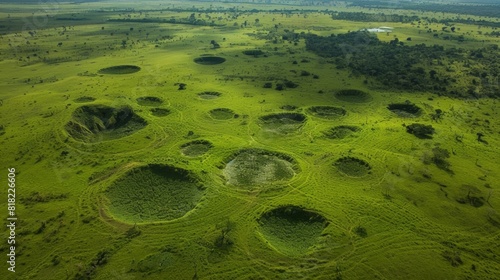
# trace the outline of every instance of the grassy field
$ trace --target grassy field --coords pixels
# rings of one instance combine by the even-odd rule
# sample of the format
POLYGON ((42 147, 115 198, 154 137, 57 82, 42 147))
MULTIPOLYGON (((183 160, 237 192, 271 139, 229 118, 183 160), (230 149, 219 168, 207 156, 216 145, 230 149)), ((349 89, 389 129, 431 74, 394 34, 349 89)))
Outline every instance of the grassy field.
MULTIPOLYGON (((376 33, 385 43, 397 38, 409 45, 422 43, 471 49, 499 43, 499 38, 484 35, 494 28, 456 23, 456 35, 463 35, 464 42, 442 39, 442 24, 434 23, 427 27, 438 31, 429 33, 414 23, 335 21, 325 10, 416 14, 411 11, 349 8, 343 5, 311 7, 217 3, 210 12, 199 11, 211 7, 209 2, 109 2, 74 4, 66 3, 29 5, 3 4, 0 16, 0 178, 4 187, 0 189, 0 217, 7 222, 7 168, 16 168, 16 273, 7 271, 10 248, 5 229, 0 247, 4 279, 500 279, 500 242, 500 122, 497 99, 460 99, 423 92, 409 92, 380 88, 375 81, 355 75, 306 50, 304 40, 292 41, 265 37, 272 30, 312 33, 324 36, 383 26, 394 27, 393 33, 376 33), (436 130, 429 138, 406 133, 410 123, 430 125, 436 130), (205 25, 185 24, 194 13, 195 20, 204 20, 205 25), (283 14, 280 9, 298 10, 283 14)), ((429 17, 446 18, 454 15, 425 13, 429 17)), ((454 71, 466 71, 458 62, 454 71)))

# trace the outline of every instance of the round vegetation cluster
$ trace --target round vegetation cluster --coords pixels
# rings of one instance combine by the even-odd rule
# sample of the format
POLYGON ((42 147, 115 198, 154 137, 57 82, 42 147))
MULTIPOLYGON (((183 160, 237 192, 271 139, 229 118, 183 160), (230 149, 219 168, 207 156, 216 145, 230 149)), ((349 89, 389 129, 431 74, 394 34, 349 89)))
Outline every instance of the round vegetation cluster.
POLYGON ((335 93, 335 97, 339 100, 352 103, 364 103, 369 102, 372 100, 372 96, 368 93, 360 90, 351 89, 347 89, 345 90, 341 90, 335 93))
POLYGON ((137 103, 142 106, 158 106, 162 104, 163 102, 164 101, 160 98, 151 96, 146 96, 144 97, 140 97, 136 99, 137 103))
POLYGON ((328 225, 326 218, 319 214, 301 207, 295 206, 281 206, 281 207, 271 210, 263 214, 259 220, 259 229, 265 239, 275 248, 284 254, 292 256, 298 256, 307 253, 317 242, 319 237, 328 225))
POLYGON ((224 63, 226 60, 226 59, 222 57, 210 56, 206 56, 202 57, 199 57, 194 59, 194 62, 198 64, 205 65, 215 65, 224 63))
POLYGON ((153 116, 159 117, 163 117, 168 115, 172 112, 168 109, 164 108, 152 108, 150 111, 153 116))
POLYGON ((297 106, 293 105, 284 105, 280 107, 280 109, 288 111, 293 111, 297 109, 297 106))
POLYGON ((211 99, 215 99, 219 98, 222 94, 219 92, 210 91, 206 91, 204 92, 198 93, 198 96, 202 99, 210 100, 211 99))
POLYGON ((235 112, 230 109, 226 108, 217 108, 209 111, 209 116, 210 114, 211 118, 218 120, 227 120, 238 117, 238 115, 234 113, 235 112))
POLYGON ((77 108, 72 114, 72 118, 65 126, 66 131, 75 139, 85 142, 96 142, 115 139, 130 135, 146 126, 147 122, 143 119, 134 113, 131 107, 127 106, 116 108, 103 105, 90 105, 77 108))
POLYGON ((340 172, 348 176, 353 177, 362 177, 367 175, 371 173, 371 166, 365 161, 357 158, 351 157, 344 157, 335 161, 334 165, 337 169, 340 172))
POLYGON ((74 101, 74 102, 79 103, 85 103, 92 102, 96 100, 96 98, 87 96, 81 96, 83 97, 76 98, 74 101))
POLYGON ((98 72, 100 74, 128 74, 135 73, 141 70, 142 69, 138 66, 132 65, 120 65, 116 66, 113 66, 105 68, 100 69, 98 72))
POLYGON ((339 107, 327 106, 314 106, 307 109, 308 113, 317 117, 329 119, 333 119, 341 117, 346 115, 347 113, 345 109, 339 107))
POLYGON ((323 133, 327 138, 334 139, 342 139, 346 138, 350 136, 354 136, 356 132, 361 131, 361 128, 360 128, 356 126, 344 125, 339 125, 341 126, 336 126, 325 131, 323 133))
POLYGON ((412 103, 408 101, 404 102, 406 103, 395 103, 388 105, 388 109, 392 112, 396 114, 401 117, 406 117, 411 118, 421 116, 422 112, 421 108, 412 103))
POLYGON ((298 113, 290 113, 281 113, 266 115, 259 118, 260 123, 259 123, 262 128, 267 131, 276 133, 281 134, 288 134, 296 132, 304 125, 307 119, 305 115, 298 113))
POLYGON ((261 50, 256 49, 254 50, 247 50, 243 51, 243 54, 251 56, 257 56, 262 55, 265 53, 261 50))
POLYGON ((189 142, 182 145, 180 146, 182 154, 188 157, 197 157, 202 155, 208 152, 213 146, 211 142, 204 140, 194 140, 196 141, 189 142))
POLYGON ((244 149, 235 153, 226 161, 226 165, 223 172, 228 184, 243 187, 249 187, 259 185, 268 185, 276 182, 289 180, 299 171, 295 160, 291 157, 285 154, 265 150, 255 149, 244 149))
POLYGON ((167 165, 153 164, 145 166, 139 167, 133 169, 117 180, 110 186, 106 189, 105 194, 109 202, 108 208, 110 212, 115 218, 129 223, 165 221, 182 217, 196 206, 204 192, 204 187, 193 174, 186 170, 167 165))

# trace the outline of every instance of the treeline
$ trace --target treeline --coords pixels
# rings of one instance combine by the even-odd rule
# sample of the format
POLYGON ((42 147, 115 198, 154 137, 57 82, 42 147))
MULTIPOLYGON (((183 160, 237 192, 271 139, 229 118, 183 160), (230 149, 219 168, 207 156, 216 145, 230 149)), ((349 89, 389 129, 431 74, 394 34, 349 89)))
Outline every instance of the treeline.
POLYGON ((429 46, 422 44, 408 46, 401 42, 397 38, 388 43, 378 40, 377 36, 371 33, 360 31, 324 37, 313 34, 303 34, 307 49, 323 57, 330 58, 329 62, 334 63, 338 69, 348 69, 355 75, 363 75, 385 88, 409 91, 428 91, 443 95, 458 97, 500 97, 498 78, 500 66, 500 58, 498 58, 498 45, 493 45, 473 51, 453 48, 447 49, 439 45, 429 46), (464 65, 466 71, 454 71, 450 65, 459 64, 464 65))
POLYGON ((478 20, 471 18, 455 18, 439 19, 427 17, 411 16, 402 15, 394 14, 374 13, 356 12, 340 12, 332 11, 332 19, 342 20, 346 20, 364 22, 400 22, 404 23, 413 22, 427 21, 429 23, 439 23, 449 25, 456 23, 485 26, 494 27, 500 27, 500 22, 496 21, 478 20))
POLYGON ((194 19, 196 20, 188 19, 179 19, 171 18, 167 19, 155 18, 149 18, 135 19, 126 18, 122 19, 109 19, 106 21, 111 22, 121 22, 142 23, 162 23, 183 24, 191 25, 210 26, 224 26, 213 22, 209 22, 205 20, 201 19, 194 19))
POLYGON ((339 12, 332 15, 333 19, 343 20, 347 20, 365 22, 411 22, 420 20, 418 16, 409 16, 393 14, 376 13, 376 14, 372 13, 356 12, 339 12))
POLYGON ((406 2, 401 1, 395 2, 371 0, 349 0, 350 4, 347 6, 356 6, 368 8, 377 8, 400 9, 447 13, 464 14, 481 16, 496 17, 500 14, 500 5, 496 4, 479 4, 475 5, 471 4, 461 4, 457 3, 451 4, 426 3, 406 2))

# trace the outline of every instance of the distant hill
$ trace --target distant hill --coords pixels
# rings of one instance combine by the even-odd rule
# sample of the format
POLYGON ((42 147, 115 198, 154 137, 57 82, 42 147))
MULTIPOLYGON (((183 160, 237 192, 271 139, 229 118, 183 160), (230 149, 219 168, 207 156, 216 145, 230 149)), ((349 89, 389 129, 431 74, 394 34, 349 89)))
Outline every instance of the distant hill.
MULTIPOLYGON (((42 1, 38 0, 0 0, 0 3, 15 3, 19 4, 28 3, 38 3, 42 1)), ((78 3, 91 2, 95 2, 104 1, 102 0, 70 0, 66 1, 61 1, 63 2, 78 3)))

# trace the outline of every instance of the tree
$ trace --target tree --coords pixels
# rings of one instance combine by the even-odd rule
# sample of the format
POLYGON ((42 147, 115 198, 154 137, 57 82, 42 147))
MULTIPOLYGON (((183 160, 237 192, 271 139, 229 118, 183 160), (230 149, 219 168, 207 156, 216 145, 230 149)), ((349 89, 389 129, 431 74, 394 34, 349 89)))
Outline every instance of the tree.
POLYGON ((413 123, 413 124, 407 126, 406 129, 407 132, 414 135, 419 138, 424 139, 428 139, 432 138, 432 134, 436 133, 435 132, 435 129, 430 125, 425 125, 417 123, 413 123))
POLYGON ((221 230, 220 234, 217 237, 214 243, 215 246, 222 249, 226 249, 233 245, 233 241, 228 236, 231 231, 234 227, 235 223, 229 220, 229 217, 226 222, 223 223, 216 226, 216 228, 221 230))
POLYGON ((210 44, 211 44, 214 49, 220 48, 220 46, 215 40, 211 40, 210 44))
POLYGON ((433 155, 432 160, 438 168, 442 169, 446 171, 451 172, 450 168, 451 164, 446 159, 450 157, 450 154, 448 150, 438 147, 436 147, 432 149, 433 155))

